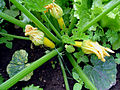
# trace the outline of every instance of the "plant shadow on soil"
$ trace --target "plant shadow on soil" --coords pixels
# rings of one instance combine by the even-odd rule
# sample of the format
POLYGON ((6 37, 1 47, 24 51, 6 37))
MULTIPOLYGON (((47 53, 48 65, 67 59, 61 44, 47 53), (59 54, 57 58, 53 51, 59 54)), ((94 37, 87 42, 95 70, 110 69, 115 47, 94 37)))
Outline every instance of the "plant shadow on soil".
MULTIPOLYGON (((20 81, 17 83, 12 87, 8 90, 22 90, 22 87, 28 86, 32 84, 36 85, 34 86, 39 86, 45 90, 65 90, 65 87, 63 78, 61 70, 59 63, 59 62, 56 56, 50 60, 35 70, 34 69, 34 74, 30 80, 26 82, 24 81, 20 81), (55 69, 52 68, 51 60, 52 61, 57 61, 57 64, 55 65, 55 69)), ((13 42, 13 46, 12 49, 9 49, 5 47, 5 44, 0 44, 0 72, 5 80, 5 81, 9 79, 9 77, 6 71, 6 68, 10 61, 14 52, 17 50, 23 49, 27 51, 29 55, 28 58, 28 62, 33 62, 38 59, 44 55, 45 55, 46 48, 35 47, 32 49, 30 48, 31 42, 32 41, 30 41, 15 39, 11 42, 13 42)), ((9 34, 18 35, 20 36, 24 36, 23 30, 21 29, 17 29, 17 31, 14 27, 14 25, 9 23, 5 26, 5 30, 7 30, 9 34)), ((120 65, 117 66, 118 71, 117 76, 117 81, 115 86, 114 86, 109 90, 120 90, 120 65)), ((74 90, 72 89, 75 82, 76 81, 72 79, 68 79, 70 88, 70 90, 74 90)), ((67 58, 63 58, 65 59, 65 62, 69 70, 70 70, 71 72, 72 66, 69 62, 67 58)), ((71 78, 70 73, 69 75, 67 71, 67 76, 71 78)), ((86 90, 84 87, 82 90, 86 90)))

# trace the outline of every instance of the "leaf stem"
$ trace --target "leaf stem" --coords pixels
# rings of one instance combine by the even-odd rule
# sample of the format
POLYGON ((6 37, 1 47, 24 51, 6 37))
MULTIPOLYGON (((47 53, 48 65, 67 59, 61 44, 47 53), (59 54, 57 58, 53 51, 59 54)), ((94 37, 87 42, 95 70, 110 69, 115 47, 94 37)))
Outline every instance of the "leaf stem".
POLYGON ((80 77, 84 82, 90 90, 97 90, 97 89, 88 78, 82 70, 81 68, 76 62, 72 55, 68 53, 66 53, 67 56, 70 62, 79 75, 80 77))
POLYGON ((58 43, 62 42, 52 34, 40 21, 31 13, 23 6, 15 0, 9 0, 20 10, 30 19, 44 32, 50 39, 57 43, 58 43))
MULTIPOLYGON (((37 60, 27 67, 22 70, 18 73, 6 81, 2 84, 0 86, 0 90, 7 90, 12 86, 17 83, 17 82, 23 78, 28 74, 30 73, 37 68, 49 60, 53 57, 57 55, 59 53, 55 50, 52 51, 44 56, 37 60)), ((61 52, 63 48, 61 47, 57 49, 60 53, 61 52)))
POLYGON ((62 61, 59 55, 58 57, 60 64, 63 75, 64 80, 65 84, 66 90, 70 90, 68 82, 67 77, 64 66, 63 65, 62 61))
POLYGON ((0 32, 0 34, 6 36, 15 38, 20 39, 27 40, 31 40, 27 37, 25 37, 13 35, 9 34, 3 33, 0 32))
POLYGON ((89 24, 88 24, 84 27, 83 28, 82 32, 83 31, 84 32, 90 27, 97 22, 103 17, 117 6, 120 4, 120 0, 119 0, 111 6, 105 10, 94 19, 89 22, 89 24))
POLYGON ((71 22, 68 29, 68 35, 72 34, 71 33, 71 31, 74 27, 77 22, 77 18, 73 16, 71 20, 71 22))
POLYGON ((52 24, 43 11, 42 13, 49 24, 59 39, 61 39, 61 35, 60 34, 52 24))
POLYGON ((2 12, 0 12, 0 17, 8 21, 21 27, 21 28, 25 28, 26 24, 22 22, 21 21, 14 18, 13 17, 6 14, 2 12))

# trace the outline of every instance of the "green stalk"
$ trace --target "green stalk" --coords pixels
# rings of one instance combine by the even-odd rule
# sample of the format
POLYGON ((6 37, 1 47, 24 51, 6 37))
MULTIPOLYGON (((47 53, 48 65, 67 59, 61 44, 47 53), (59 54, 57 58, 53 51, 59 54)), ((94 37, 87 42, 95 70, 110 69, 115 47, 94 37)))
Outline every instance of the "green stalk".
POLYGON ((17 25, 18 26, 23 27, 21 28, 25 28, 26 24, 22 22, 21 21, 14 18, 2 12, 0 12, 0 17, 12 23, 17 25))
POLYGON ((63 75, 64 80, 65 84, 66 90, 70 90, 68 82, 66 73, 61 59, 59 55, 58 57, 60 64, 63 75))
POLYGON ((76 71, 79 75, 80 77, 84 82, 90 90, 97 90, 97 89, 88 78, 82 70, 81 68, 76 62, 71 54, 67 53, 66 54, 70 62, 76 71))
POLYGON ((94 19, 89 22, 89 24, 88 24, 84 27, 83 28, 82 32, 83 31, 84 32, 90 27, 97 22, 103 17, 117 6, 120 4, 120 0, 119 0, 111 6, 105 10, 94 19))
MULTIPOLYGON (((28 74, 30 73, 37 68, 49 60, 53 57, 57 55, 59 53, 55 50, 52 51, 39 59, 34 62, 30 65, 24 69, 22 70, 18 73, 6 81, 2 84, 0 86, 0 90, 7 90, 12 86, 17 83, 17 82, 23 78, 28 74)), ((63 48, 59 48, 57 49, 60 53, 61 52, 63 48)))
POLYGON ((71 22, 69 26, 68 31, 69 31, 68 34, 69 36, 71 34, 71 30, 75 27, 75 25, 77 22, 77 18, 73 16, 71 20, 71 22))
POLYGON ((61 35, 60 34, 52 24, 45 14, 46 13, 42 12, 45 18, 55 33, 59 39, 61 39, 61 35))
POLYGON ((40 21, 31 13, 23 6, 15 0, 9 0, 20 10, 30 19, 44 32, 50 39, 57 43, 58 43, 62 42, 52 34, 40 21))
POLYGON ((27 37, 25 37, 13 35, 9 34, 3 33, 0 32, 0 34, 6 36, 14 38, 26 40, 31 40, 27 37))

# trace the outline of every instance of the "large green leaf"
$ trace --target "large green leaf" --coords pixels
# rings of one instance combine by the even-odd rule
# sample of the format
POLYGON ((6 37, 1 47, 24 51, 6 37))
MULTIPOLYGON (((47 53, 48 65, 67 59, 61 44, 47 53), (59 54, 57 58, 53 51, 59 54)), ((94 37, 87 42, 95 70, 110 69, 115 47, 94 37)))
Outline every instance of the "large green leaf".
POLYGON ((75 9, 74 16, 77 17, 79 19, 80 19, 77 25, 77 26, 80 30, 84 28, 83 27, 87 24, 88 24, 88 23, 90 20, 90 16, 88 6, 88 0, 81 0, 79 1, 73 0, 77 3, 74 4, 74 11, 75 9))
POLYGON ((51 3, 52 3, 53 0, 24 0, 25 3, 28 8, 34 11, 38 11, 41 12, 47 10, 43 7, 45 6, 51 3))
POLYGON ((93 66, 89 65, 87 65, 84 67, 84 71, 85 73, 91 81, 96 87, 98 90, 108 90, 111 86, 115 85, 116 81, 116 76, 117 72, 116 67, 116 62, 115 64, 114 59, 111 55, 111 57, 105 57, 106 61, 107 62, 102 62, 102 61, 97 59, 97 57, 93 55, 91 58, 91 63, 92 61, 93 66))
MULTIPOLYGON (((18 51, 17 51, 13 54, 12 59, 10 62, 10 64, 8 64, 7 68, 7 72, 9 75, 9 77, 11 77, 18 73, 19 72, 23 69, 27 67, 27 66, 31 64, 26 63, 28 62, 28 53, 24 50, 20 50, 18 51)), ((24 77, 21 81, 24 80, 24 81, 28 81, 31 77, 33 74, 33 72, 31 72, 31 73, 24 77)))

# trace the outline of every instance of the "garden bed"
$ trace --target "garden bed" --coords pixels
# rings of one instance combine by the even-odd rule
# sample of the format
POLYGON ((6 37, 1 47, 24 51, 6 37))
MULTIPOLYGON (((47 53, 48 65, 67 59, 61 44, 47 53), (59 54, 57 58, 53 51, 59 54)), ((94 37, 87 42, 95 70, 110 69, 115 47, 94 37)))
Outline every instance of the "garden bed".
MULTIPOLYGON (((60 66, 59 62, 56 56, 50 60, 34 71, 34 74, 30 80, 26 82, 25 81, 21 81, 19 82, 9 89, 10 90, 21 90, 23 86, 24 87, 29 86, 29 85, 34 84, 35 86, 39 86, 43 88, 45 90, 65 90, 65 86, 63 77, 60 66), (55 63, 55 68, 53 69, 51 61, 57 61, 56 65, 55 63)), ((32 41, 28 41, 17 39, 15 39, 11 42, 13 42, 13 46, 12 49, 9 49, 3 44, 0 45, 0 72, 5 80, 5 81, 9 79, 9 77, 6 71, 6 68, 10 61, 14 52, 17 50, 23 49, 27 51, 29 55, 28 58, 29 58, 29 62, 32 62, 38 59, 44 55, 46 50, 46 48, 42 48, 33 46, 33 49, 30 48, 31 42, 32 41)), ((14 28, 16 27, 12 24, 8 23, 5 27, 5 31, 6 29, 8 32, 8 33, 17 35, 22 36, 24 36, 24 33, 23 33, 21 28, 17 29, 14 28)), ((119 90, 120 88, 120 65, 118 65, 117 68, 117 74, 116 85, 111 88, 110 90, 119 90)), ((68 79, 70 87, 70 90, 72 90, 73 86, 76 81, 73 79, 68 79)), ((71 72, 72 66, 67 59, 65 59, 65 63, 66 63, 71 72)), ((67 73, 68 77, 71 78, 72 78, 68 72, 67 73)), ((86 90, 84 87, 82 90, 86 90)), ((3 22, 6 23, 8 22, 3 22)), ((119 50, 118 51, 119 53, 119 50)))
POLYGON ((120 10, 120 0, 97 0, 66 0, 62 2, 58 0, 38 1, 30 0, 28 3, 28 0, 10 0, 10 2, 7 0, 2 0, 0 3, 0 90, 8 90, 24 90, 24 87, 33 89, 38 88, 41 90, 89 90, 119 90, 120 88, 120 42, 120 29, 119 25, 120 15, 119 16, 120 10), (35 86, 29 86, 33 84, 35 86))

